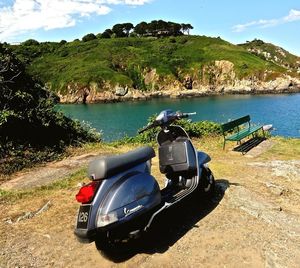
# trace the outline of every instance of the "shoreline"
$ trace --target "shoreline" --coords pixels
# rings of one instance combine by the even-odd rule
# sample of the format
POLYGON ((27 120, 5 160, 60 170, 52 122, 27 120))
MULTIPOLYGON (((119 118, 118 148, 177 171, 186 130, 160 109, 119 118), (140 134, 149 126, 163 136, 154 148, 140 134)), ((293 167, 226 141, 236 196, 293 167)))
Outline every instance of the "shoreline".
POLYGON ((209 90, 204 91, 202 90, 193 90, 171 91, 170 90, 162 91, 143 92, 138 90, 130 90, 123 96, 119 96, 111 92, 106 91, 97 98, 88 99, 80 98, 72 98, 72 102, 70 99, 66 99, 66 96, 59 96, 60 100, 58 104, 88 104, 111 103, 132 102, 139 101, 145 101, 159 99, 185 99, 194 98, 211 97, 222 96, 245 95, 255 96, 258 95, 274 95, 295 94, 300 93, 300 87, 293 87, 279 90, 269 89, 232 90, 219 90, 221 91, 209 90))

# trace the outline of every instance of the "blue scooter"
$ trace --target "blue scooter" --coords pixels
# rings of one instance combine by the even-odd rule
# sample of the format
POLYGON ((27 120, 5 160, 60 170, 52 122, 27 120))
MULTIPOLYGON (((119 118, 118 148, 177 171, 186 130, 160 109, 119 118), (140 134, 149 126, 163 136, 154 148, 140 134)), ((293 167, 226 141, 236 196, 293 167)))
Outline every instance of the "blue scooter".
POLYGON ((97 248, 101 250, 107 249, 118 242, 122 242, 137 238, 149 229, 159 214, 188 196, 195 192, 200 195, 209 196, 213 194, 215 182, 213 175, 207 164, 211 159, 206 153, 197 151, 193 145, 187 133, 182 127, 173 125, 173 123, 194 113, 174 112, 170 110, 165 110, 160 113, 154 121, 138 132, 141 133, 152 128, 161 127, 157 136, 160 172, 166 175, 165 189, 160 190, 158 183, 151 174, 151 159, 156 156, 153 148, 146 146, 120 155, 103 157, 92 161, 89 166, 88 175, 92 181, 81 188, 76 196, 77 201, 81 203, 78 213, 75 234, 80 242, 87 243, 95 241, 97 248))

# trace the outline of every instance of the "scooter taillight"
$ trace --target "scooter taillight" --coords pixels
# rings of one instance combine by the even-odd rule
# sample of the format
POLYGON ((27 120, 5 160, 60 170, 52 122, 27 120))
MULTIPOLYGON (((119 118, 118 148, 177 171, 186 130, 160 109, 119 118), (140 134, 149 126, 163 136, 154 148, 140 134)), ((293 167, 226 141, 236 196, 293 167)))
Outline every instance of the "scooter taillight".
POLYGON ((80 188, 80 189, 76 196, 76 200, 81 203, 88 203, 92 201, 95 194, 97 190, 101 183, 101 181, 92 181, 92 182, 87 184, 80 188))

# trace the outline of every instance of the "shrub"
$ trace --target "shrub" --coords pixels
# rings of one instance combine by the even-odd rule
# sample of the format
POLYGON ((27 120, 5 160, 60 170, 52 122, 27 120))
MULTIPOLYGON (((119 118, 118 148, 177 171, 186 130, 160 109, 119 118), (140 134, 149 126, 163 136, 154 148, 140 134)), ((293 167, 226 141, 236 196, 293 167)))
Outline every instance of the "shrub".
POLYGON ((67 146, 72 145, 79 145, 84 142, 89 141, 99 141, 100 137, 98 133, 65 116, 60 112, 56 111, 54 107, 58 100, 58 98, 55 94, 48 91, 30 76, 26 73, 24 65, 7 49, 3 48, 0 43, 0 161, 0 173, 11 173, 24 167, 47 159, 50 160, 54 157, 62 153, 67 146))
POLYGON ((39 45, 39 42, 37 40, 31 39, 30 39, 26 40, 26 41, 22 43, 22 45, 27 46, 35 45, 39 45))
POLYGON ((92 33, 90 33, 82 37, 82 41, 85 42, 87 42, 98 38, 92 33))
MULTIPOLYGON (((213 122, 209 121, 205 121, 191 122, 191 120, 183 119, 178 121, 175 124, 184 128, 185 130, 191 138, 200 138, 204 136, 214 135, 218 135, 222 134, 220 124, 213 122)), ((150 129, 136 136, 132 137, 126 137, 119 141, 118 140, 118 144, 129 143, 152 143, 156 140, 156 136, 158 132, 160 129, 159 127, 151 129, 150 129)), ((155 120, 156 116, 157 115, 152 115, 154 116, 149 117, 148 122, 149 123, 153 122, 155 120)))

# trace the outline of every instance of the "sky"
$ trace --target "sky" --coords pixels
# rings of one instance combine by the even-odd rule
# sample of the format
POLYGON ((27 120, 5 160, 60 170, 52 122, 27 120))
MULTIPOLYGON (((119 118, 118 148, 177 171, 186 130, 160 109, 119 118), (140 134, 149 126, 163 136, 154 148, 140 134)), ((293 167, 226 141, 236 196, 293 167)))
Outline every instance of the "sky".
POLYGON ((300 0, 182 0, 79 0, 0 0, 0 42, 7 42, 12 43, 25 41, 29 39, 34 39, 41 42, 46 41, 57 41, 64 40, 71 41, 77 38, 81 39, 84 35, 91 33, 98 34, 118 23, 130 22, 136 24, 142 21, 148 22, 159 19, 181 23, 190 23, 194 28, 190 33, 196 35, 203 35, 222 38, 234 44, 243 43, 257 38, 280 46, 294 54, 300 56, 300 0))

